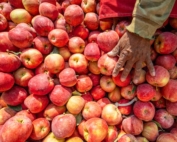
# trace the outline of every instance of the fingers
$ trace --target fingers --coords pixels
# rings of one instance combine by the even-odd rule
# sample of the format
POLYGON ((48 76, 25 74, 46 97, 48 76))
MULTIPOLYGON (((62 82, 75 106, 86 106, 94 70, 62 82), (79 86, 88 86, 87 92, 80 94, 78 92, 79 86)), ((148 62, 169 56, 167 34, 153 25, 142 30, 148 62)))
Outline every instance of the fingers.
POLYGON ((151 59, 149 55, 146 60, 147 67, 151 76, 155 76, 155 70, 151 59))
POLYGON ((111 51, 107 53, 108 56, 112 56, 113 57, 118 55, 119 51, 119 42, 111 51))
POLYGON ((135 72, 134 76, 133 81, 135 84, 138 83, 138 80, 141 74, 142 66, 142 61, 138 61, 137 63, 136 61, 135 68, 135 72))
POLYGON ((129 60, 126 65, 122 73, 121 77, 121 81, 125 81, 131 70, 134 64, 135 63, 131 60, 129 60))

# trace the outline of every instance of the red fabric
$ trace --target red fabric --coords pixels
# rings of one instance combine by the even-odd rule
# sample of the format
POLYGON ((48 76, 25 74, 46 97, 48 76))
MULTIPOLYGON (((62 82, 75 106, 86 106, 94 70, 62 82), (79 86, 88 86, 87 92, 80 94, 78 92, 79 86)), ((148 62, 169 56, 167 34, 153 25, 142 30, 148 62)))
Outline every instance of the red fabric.
MULTIPOLYGON (((101 19, 106 18, 121 17, 125 17, 132 16, 132 13, 134 8, 135 2, 137 0, 101 0, 100 5, 99 18, 101 19)), ((170 17, 172 17, 177 18, 177 2, 175 2, 175 4, 170 15, 170 17)))

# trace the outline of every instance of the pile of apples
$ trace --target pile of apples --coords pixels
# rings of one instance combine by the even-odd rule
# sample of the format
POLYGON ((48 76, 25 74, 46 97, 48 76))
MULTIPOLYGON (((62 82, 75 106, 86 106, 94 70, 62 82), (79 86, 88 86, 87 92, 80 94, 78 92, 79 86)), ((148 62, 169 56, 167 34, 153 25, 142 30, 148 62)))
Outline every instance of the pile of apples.
POLYGON ((112 72, 118 60, 119 56, 111 57, 106 54, 113 49, 125 32, 125 27, 131 23, 131 17, 112 19, 99 19, 100 0, 0 0, 0 108, 0 142, 177 142, 177 33, 177 18, 169 18, 162 27, 157 30, 151 43, 151 58, 155 68, 156 74, 154 77, 150 75, 145 63, 137 83, 133 82, 134 68, 123 83, 120 79, 122 71, 115 77, 112 76, 112 72))

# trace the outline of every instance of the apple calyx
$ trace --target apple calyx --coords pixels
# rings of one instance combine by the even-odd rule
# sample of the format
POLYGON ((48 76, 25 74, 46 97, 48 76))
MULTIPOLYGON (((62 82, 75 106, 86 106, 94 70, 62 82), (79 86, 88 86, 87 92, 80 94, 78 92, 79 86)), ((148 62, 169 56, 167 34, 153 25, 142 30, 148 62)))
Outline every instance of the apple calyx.
POLYGON ((118 107, 119 106, 128 106, 132 104, 138 100, 136 96, 135 98, 133 98, 130 102, 122 104, 121 104, 117 102, 114 104, 118 107))

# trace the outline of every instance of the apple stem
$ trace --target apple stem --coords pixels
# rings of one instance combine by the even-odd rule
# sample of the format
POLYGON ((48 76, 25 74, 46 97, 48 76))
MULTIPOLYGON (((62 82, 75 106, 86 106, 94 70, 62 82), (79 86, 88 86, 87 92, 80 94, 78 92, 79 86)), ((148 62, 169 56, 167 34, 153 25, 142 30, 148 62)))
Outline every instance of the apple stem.
POLYGON ((18 56, 22 53, 21 52, 17 52, 11 51, 7 49, 6 52, 9 53, 13 54, 21 61, 20 57, 18 56))
POLYGON ((56 48, 55 46, 50 54, 59 54, 59 51, 57 47, 56 48))
POLYGON ((133 98, 130 102, 122 104, 121 104, 117 102, 114 104, 118 107, 119 106, 128 106, 132 104, 136 101, 137 101, 137 100, 136 96, 135 98, 133 98))
POLYGON ((72 95, 76 96, 80 96, 83 95, 79 92, 75 90, 75 91, 72 92, 72 95))

